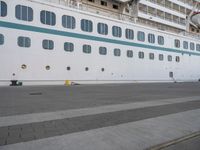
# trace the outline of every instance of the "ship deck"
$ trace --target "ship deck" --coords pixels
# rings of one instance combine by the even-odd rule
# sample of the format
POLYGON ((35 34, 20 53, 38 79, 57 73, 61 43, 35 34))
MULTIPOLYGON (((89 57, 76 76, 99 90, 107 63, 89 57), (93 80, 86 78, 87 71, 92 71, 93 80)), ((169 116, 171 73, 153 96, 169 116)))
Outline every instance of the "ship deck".
POLYGON ((44 150, 46 149, 51 150, 103 150, 126 150, 159 149, 167 150, 187 148, 195 150, 200 148, 200 93, 200 83, 136 83, 134 84, 116 84, 94 85, 58 86, 33 86, 11 87, 0 87, 0 150, 9 150, 13 149, 18 150, 33 150, 37 149, 44 150))

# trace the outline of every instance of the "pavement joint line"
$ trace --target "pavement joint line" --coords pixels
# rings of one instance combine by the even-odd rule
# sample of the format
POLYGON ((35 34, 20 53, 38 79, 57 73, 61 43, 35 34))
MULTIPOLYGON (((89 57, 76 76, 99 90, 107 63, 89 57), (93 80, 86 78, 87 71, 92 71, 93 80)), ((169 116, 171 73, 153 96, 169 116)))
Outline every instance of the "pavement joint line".
POLYGON ((174 140, 172 140, 168 142, 157 145, 147 149, 145 150, 161 150, 165 148, 169 147, 173 145, 175 145, 184 141, 186 141, 193 138, 200 136, 200 131, 196 132, 195 132, 191 134, 185 136, 174 140))
POLYGON ((39 113, 27 114, 10 116, 0 117, 0 127, 7 126, 11 126, 21 124, 26 124, 30 123, 47 121, 54 120, 69 118, 85 116, 89 115, 93 115, 97 114, 113 112, 125 110, 129 110, 133 109, 144 108, 155 106, 160 106, 170 104, 174 104, 193 101, 198 101, 200 100, 200 96, 192 96, 194 97, 189 97, 175 98, 159 100, 140 102, 136 102, 123 104, 119 104, 102 106, 86 108, 76 109, 71 109, 63 111, 47 112, 39 113))

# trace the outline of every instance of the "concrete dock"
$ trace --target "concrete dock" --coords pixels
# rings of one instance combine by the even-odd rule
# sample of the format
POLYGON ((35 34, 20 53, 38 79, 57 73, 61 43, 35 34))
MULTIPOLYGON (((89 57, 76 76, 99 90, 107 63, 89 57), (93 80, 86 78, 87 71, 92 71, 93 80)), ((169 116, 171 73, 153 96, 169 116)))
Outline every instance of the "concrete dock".
POLYGON ((37 149, 44 150, 145 150, 147 149, 156 150, 160 149, 165 150, 174 150, 178 149, 185 150, 200 150, 200 83, 136 83, 134 84, 116 84, 94 85, 58 86, 33 86, 11 87, 0 87, 0 150, 33 150, 37 149))

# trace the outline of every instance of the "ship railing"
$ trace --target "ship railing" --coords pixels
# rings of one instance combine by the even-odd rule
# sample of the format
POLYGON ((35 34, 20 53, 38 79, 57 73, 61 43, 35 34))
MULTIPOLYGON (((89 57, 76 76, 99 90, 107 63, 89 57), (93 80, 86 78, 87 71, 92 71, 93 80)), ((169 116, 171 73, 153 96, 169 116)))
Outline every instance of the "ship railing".
POLYGON ((184 31, 178 34, 181 35, 194 38, 200 40, 200 35, 195 34, 188 32, 184 31))

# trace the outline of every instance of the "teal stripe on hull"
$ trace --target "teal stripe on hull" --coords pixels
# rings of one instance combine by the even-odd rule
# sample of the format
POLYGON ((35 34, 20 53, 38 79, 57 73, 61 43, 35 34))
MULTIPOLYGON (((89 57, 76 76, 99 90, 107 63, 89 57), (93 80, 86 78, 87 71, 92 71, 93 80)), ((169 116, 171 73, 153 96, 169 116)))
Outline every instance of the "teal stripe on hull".
POLYGON ((34 26, 26 25, 19 24, 13 23, 8 22, 0 21, 0 27, 4 27, 14 29, 22 30, 26 31, 42 33, 56 35, 68 37, 72 37, 74 38, 90 40, 102 42, 117 44, 122 45, 137 47, 149 49, 153 50, 157 50, 171 52, 185 54, 195 55, 200 56, 200 53, 192 52, 185 51, 181 50, 174 49, 162 47, 149 45, 136 43, 132 42, 130 42, 119 40, 112 39, 100 37, 87 35, 75 33, 62 31, 51 29, 43 28, 34 26))

